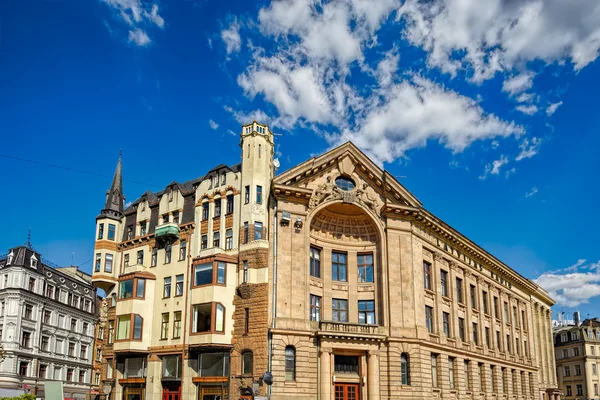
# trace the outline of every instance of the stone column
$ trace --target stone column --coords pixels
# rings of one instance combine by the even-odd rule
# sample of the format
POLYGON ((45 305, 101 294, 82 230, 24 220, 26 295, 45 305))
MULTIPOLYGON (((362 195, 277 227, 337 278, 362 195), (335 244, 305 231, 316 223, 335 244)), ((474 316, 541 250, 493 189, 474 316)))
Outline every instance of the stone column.
POLYGON ((378 351, 368 351, 367 382, 368 400, 380 400, 379 385, 379 368, 378 351))
POLYGON ((548 384, 552 385, 556 385, 556 370, 554 360, 553 344, 552 323, 552 314, 551 310, 547 310, 545 316, 546 326, 546 330, 547 342, 546 340, 548 355, 548 384))
POLYGON ((331 357, 332 349, 328 348, 320 348, 320 394, 319 398, 322 400, 331 400, 331 388, 332 384, 331 367, 331 357))
POLYGON ((450 316, 451 320, 450 327, 450 334, 457 342, 459 341, 458 318, 458 304, 456 300, 456 296, 452 296, 452 293, 455 293, 455 287, 456 271, 457 267, 455 263, 450 263, 449 267, 449 271, 448 278, 449 282, 447 283, 448 287, 448 291, 449 297, 453 297, 453 301, 451 303, 451 311, 450 316))

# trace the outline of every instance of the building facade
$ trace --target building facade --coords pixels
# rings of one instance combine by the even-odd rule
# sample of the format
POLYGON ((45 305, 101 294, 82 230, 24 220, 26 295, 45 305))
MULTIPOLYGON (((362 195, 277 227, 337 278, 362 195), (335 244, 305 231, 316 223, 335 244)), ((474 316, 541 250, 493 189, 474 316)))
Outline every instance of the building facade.
POLYGON ((430 213, 411 193, 349 142, 276 176, 272 134, 268 127, 254 122, 241 128, 241 163, 230 167, 219 165, 200 178, 182 184, 174 182, 158 193, 147 192, 124 209, 120 161, 102 213, 97 217, 94 284, 104 290, 110 300, 104 361, 103 385, 112 398, 129 400, 194 398, 205 400, 249 398, 267 396, 271 398, 353 400, 456 398, 558 399, 550 309, 553 302, 547 293, 430 213), (273 384, 267 387, 262 378, 266 371, 272 372, 273 384))
POLYGON ((92 358, 96 317, 96 290, 91 283, 91 276, 73 267, 60 268, 49 266, 31 246, 21 246, 9 250, 8 254, 0 258, 0 338, 7 356, 0 364, 0 388, 23 389, 44 398, 44 380, 60 380, 64 382, 64 393, 66 397, 78 399, 89 399, 92 375, 92 358))
POLYGON ((557 326, 554 330, 554 344, 557 369, 558 383, 564 399, 596 400, 600 399, 599 389, 600 383, 600 376, 598 370, 600 366, 600 321, 596 318, 584 320, 580 325, 557 326))

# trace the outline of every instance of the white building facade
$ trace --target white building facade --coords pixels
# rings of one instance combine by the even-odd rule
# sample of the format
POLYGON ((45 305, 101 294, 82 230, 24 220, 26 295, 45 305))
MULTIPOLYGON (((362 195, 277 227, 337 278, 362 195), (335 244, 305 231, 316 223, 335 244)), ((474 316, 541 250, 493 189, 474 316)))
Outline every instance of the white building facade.
POLYGON ((0 341, 6 354, 4 360, 0 362, 0 388, 23 389, 44 398, 44 380, 63 380, 65 397, 80 399, 89 398, 96 316, 96 290, 91 284, 91 276, 80 271, 76 267, 54 268, 42 261, 41 255, 28 245, 9 249, 8 254, 0 258, 0 341))

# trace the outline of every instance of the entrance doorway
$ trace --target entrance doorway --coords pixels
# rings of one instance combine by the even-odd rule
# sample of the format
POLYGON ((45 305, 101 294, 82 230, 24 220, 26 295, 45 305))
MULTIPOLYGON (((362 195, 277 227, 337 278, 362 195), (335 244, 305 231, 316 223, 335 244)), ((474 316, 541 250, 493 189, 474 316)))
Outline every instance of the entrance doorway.
POLYGON ((345 384, 341 383, 339 384, 335 383, 334 394, 334 400, 359 400, 359 384, 345 384))
POLYGON ((181 400, 181 386, 178 386, 170 385, 168 386, 163 386, 162 399, 163 400, 181 400))

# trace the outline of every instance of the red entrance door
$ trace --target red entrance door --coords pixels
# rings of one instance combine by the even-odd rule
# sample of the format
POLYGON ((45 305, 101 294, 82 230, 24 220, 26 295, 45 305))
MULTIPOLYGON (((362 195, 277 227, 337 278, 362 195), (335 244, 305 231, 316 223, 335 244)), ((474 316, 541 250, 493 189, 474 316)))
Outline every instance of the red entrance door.
POLYGON ((181 400, 181 387, 176 387, 178 388, 163 388, 162 399, 163 400, 181 400))
POLYGON ((335 384, 334 397, 335 400, 358 400, 359 398, 358 394, 359 390, 359 384, 335 384))

